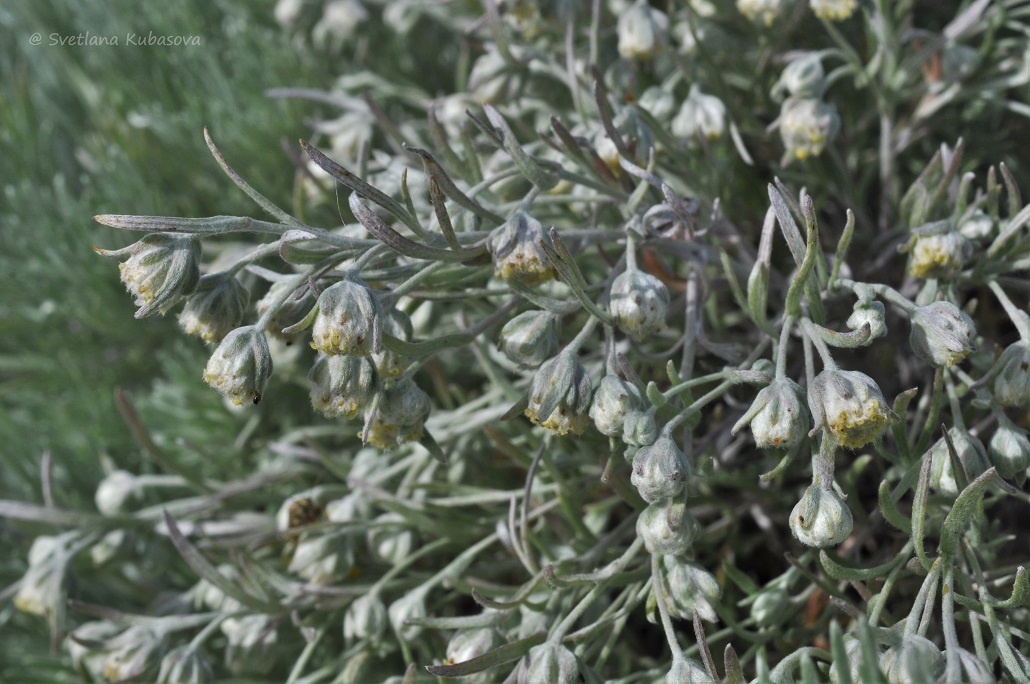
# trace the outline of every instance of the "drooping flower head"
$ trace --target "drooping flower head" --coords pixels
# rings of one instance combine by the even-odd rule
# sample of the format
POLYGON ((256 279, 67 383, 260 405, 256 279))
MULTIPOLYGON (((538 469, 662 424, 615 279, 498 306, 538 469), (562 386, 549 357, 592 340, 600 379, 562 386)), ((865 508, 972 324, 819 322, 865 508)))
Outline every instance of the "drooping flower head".
POLYGON ((203 375, 205 382, 231 400, 234 404, 239 405, 246 401, 258 403, 272 371, 272 361, 264 331, 260 330, 254 326, 244 326, 229 333, 221 342, 209 359, 203 375))
POLYGON ((352 275, 323 290, 317 301, 318 313, 313 325, 311 347, 328 355, 346 354, 368 356, 380 351, 381 339, 382 313, 376 294, 365 284, 352 275))
POLYGON ((135 317, 142 318, 158 313, 163 315, 188 294, 196 288, 200 278, 199 264, 200 252, 200 242, 194 236, 165 233, 151 233, 134 244, 120 250, 105 250, 94 247, 96 252, 105 256, 118 257, 129 255, 128 259, 119 265, 122 280, 138 308, 135 317))
POLYGON ((936 367, 949 367, 965 358, 974 348, 975 326, 971 318, 951 302, 939 301, 917 308, 912 314, 910 343, 914 352, 920 357, 936 367))
POLYGON ((488 244, 494 260, 494 275, 504 280, 514 279, 527 284, 535 284, 553 278, 556 272, 548 257, 538 243, 539 240, 547 240, 541 223, 523 211, 516 211, 503 226, 499 227, 491 234, 488 244))
POLYGON ((827 489, 818 484, 812 484, 806 490, 805 494, 794 508, 789 519, 790 528, 797 539, 808 546, 819 548, 838 545, 851 534, 853 526, 853 518, 849 508, 833 489, 827 489))
POLYGON ((613 280, 610 292, 610 311, 617 326, 626 333, 638 341, 642 341, 649 335, 659 331, 665 326, 665 319, 669 301, 669 292, 664 283, 656 277, 637 269, 631 269, 624 272, 613 280))
POLYGON ((804 402, 804 393, 800 386, 788 378, 779 378, 760 391, 749 409, 733 428, 733 434, 750 422, 756 445, 761 448, 779 448, 790 449, 798 445, 811 428, 808 410, 804 402))
POLYGON ((249 298, 249 292, 234 275, 223 272, 202 276, 196 288, 188 298, 178 318, 180 325, 187 334, 196 335, 209 342, 219 342, 232 330, 239 326, 242 321, 249 298))
POLYGON ((561 435, 571 432, 580 435, 587 425, 591 398, 591 385, 589 377, 573 352, 564 351, 542 365, 534 375, 530 388, 528 405, 524 414, 533 422, 561 435))
POLYGON ((809 391, 808 402, 817 428, 822 427, 834 435, 840 445, 851 448, 858 448, 866 445, 884 433, 889 426, 894 415, 877 384, 868 376, 858 371, 847 371, 836 369, 826 369, 816 377, 809 391))

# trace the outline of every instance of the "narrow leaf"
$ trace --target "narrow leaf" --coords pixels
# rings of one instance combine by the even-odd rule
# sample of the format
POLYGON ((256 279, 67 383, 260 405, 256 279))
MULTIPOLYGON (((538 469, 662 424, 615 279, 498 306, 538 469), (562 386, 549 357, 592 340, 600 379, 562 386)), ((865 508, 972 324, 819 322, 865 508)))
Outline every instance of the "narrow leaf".
POLYGON ((897 508, 891 495, 889 486, 886 481, 882 481, 879 490, 879 501, 880 509, 886 520, 893 526, 905 533, 911 535, 912 525, 908 518, 903 515, 897 508))
POLYGON ((275 614, 281 612, 282 608, 274 604, 266 602, 251 595, 245 591, 235 582, 222 575, 191 543, 183 534, 169 513, 165 510, 163 517, 170 538, 180 554, 193 571, 227 595, 235 599, 244 605, 264 614, 275 614))
POLYGON ((499 665, 515 661, 521 658, 533 647, 543 643, 547 636, 545 632, 541 632, 505 645, 465 662, 448 665, 434 665, 426 666, 426 670, 433 675, 443 677, 461 677, 478 673, 499 665))
POLYGON ((279 235, 288 229, 288 225, 257 220, 248 217, 226 216, 218 216, 203 218, 194 218, 101 214, 93 217, 98 223, 119 229, 146 232, 158 232, 186 234, 214 235, 239 232, 269 233, 279 235))
POLYGON ((930 571, 931 563, 924 549, 925 522, 932 460, 929 453, 924 455, 914 499, 911 520, 911 536, 917 556, 924 569, 930 571))
POLYGON ((850 581, 866 581, 887 575, 897 567, 906 562, 909 556, 905 553, 899 554, 893 559, 887 563, 869 568, 857 568, 848 566, 842 563, 836 555, 830 555, 827 551, 822 550, 819 557, 824 570, 834 579, 850 581))
POLYGON ((953 557, 957 550, 959 540, 972 521, 975 515, 982 510, 982 500, 988 489, 997 477, 996 469, 992 467, 974 480, 958 495, 952 508, 945 520, 942 527, 939 548, 941 555, 947 557, 953 557))

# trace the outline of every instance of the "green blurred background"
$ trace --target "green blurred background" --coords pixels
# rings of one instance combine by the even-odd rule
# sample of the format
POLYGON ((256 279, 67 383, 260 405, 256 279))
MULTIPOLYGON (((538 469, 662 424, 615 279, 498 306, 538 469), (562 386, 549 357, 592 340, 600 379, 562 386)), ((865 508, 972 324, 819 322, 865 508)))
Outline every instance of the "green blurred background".
MULTIPOLYGON (((201 371, 208 353, 201 342, 176 333, 176 319, 133 320, 133 305, 118 279, 117 264, 92 253, 92 245, 114 248, 130 244, 141 236, 102 227, 91 220, 98 212, 203 216, 221 214, 259 215, 249 200, 223 175, 204 145, 202 131, 205 126, 240 173, 274 200, 289 205, 294 171, 283 151, 283 141, 307 135, 303 117, 318 109, 311 104, 265 98, 265 89, 284 85, 325 87, 333 64, 291 44, 291 37, 275 23, 273 0, 126 3, 125 1, 39 0, 6 4, 0 9, 0 498, 41 503, 40 465, 44 452, 52 455, 54 494, 58 507, 93 509, 90 498, 103 473, 102 459, 139 473, 141 455, 115 406, 114 388, 126 389, 144 420, 160 438, 205 436, 208 453, 230 446, 234 431, 208 429, 228 418, 216 394, 202 390, 201 371), (198 37, 200 45, 126 45, 126 35, 198 37), (53 45, 61 37, 118 37, 119 45, 53 45), (222 446, 211 435, 225 434, 230 443, 222 446)), ((45 620, 15 611, 8 600, 0 607, 0 681, 54 681, 61 677, 62 662, 50 656, 45 620)), ((33 534, 48 530, 0 520, 0 587, 10 586, 25 571, 25 554, 33 534)))

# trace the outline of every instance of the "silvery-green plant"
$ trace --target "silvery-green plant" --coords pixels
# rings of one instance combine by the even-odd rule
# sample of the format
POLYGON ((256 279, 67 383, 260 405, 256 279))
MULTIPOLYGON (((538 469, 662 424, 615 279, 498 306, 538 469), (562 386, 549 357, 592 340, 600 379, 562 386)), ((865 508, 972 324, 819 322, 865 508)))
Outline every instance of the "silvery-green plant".
POLYGON ((286 209, 245 180, 207 134, 215 161, 263 211, 260 217, 97 216, 106 226, 147 233, 137 245, 101 253, 130 256, 122 274, 143 315, 169 312, 186 297, 183 326, 214 344, 202 379, 240 409, 238 444, 247 472, 212 478, 183 469, 138 420, 131 425, 172 487, 114 469, 95 496, 101 516, 45 507, 8 507, 9 515, 69 529, 40 543, 17 590, 16 607, 48 618, 85 675, 109 678, 239 676, 304 681, 474 676, 490 681, 853 681, 1029 677, 1027 552, 1011 542, 1010 510, 1029 504, 1020 431, 1028 408, 1026 273, 1030 266, 1030 211, 1008 166, 965 166, 964 158, 987 162, 942 113, 1021 110, 1004 90, 1030 84, 1012 65, 1025 59, 1026 20, 1017 3, 970 3, 915 43, 910 5, 843 2, 650 5, 646 3, 436 5, 282 1, 275 16, 299 41, 337 52, 358 36, 386 40, 325 93, 286 89, 279 96, 318 100, 374 127, 359 134, 324 120, 295 153, 299 191, 286 209), (137 584, 69 619, 63 596, 96 572, 72 561, 105 543, 104 564, 137 584), (411 77, 387 49, 429 40, 439 47, 450 90, 411 77), (949 50, 974 45, 993 96, 962 86, 970 71, 943 69, 949 50), (147 554, 158 554, 176 569, 150 601, 138 567, 147 554), (323 210, 319 182, 344 196, 339 215, 323 210), (680 53, 668 27, 684 25, 695 42, 680 53), (136 538, 110 552, 112 529, 136 538), (660 107, 654 87, 683 104, 660 107), (892 332, 910 328, 909 345, 892 332))

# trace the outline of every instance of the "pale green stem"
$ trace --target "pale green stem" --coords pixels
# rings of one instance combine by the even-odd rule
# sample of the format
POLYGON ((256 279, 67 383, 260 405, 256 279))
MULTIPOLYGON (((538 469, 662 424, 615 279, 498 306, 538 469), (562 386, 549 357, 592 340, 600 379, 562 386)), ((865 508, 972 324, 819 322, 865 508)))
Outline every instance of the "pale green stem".
POLYGON ((781 379, 786 377, 786 366, 788 345, 794 321, 793 317, 788 315, 784 317, 776 353, 775 379, 781 379))
POLYGON ((808 340, 809 339, 819 354, 824 366, 824 370, 836 370, 838 367, 833 359, 828 347, 818 335, 811 321, 805 317, 799 320, 808 340))
POLYGON ((667 640, 673 655, 674 659, 684 659, 684 653, 678 641, 671 619, 666 601, 666 597, 662 589, 662 584, 659 578, 659 556, 652 554, 652 572, 651 585, 654 592, 660 617, 667 640))

